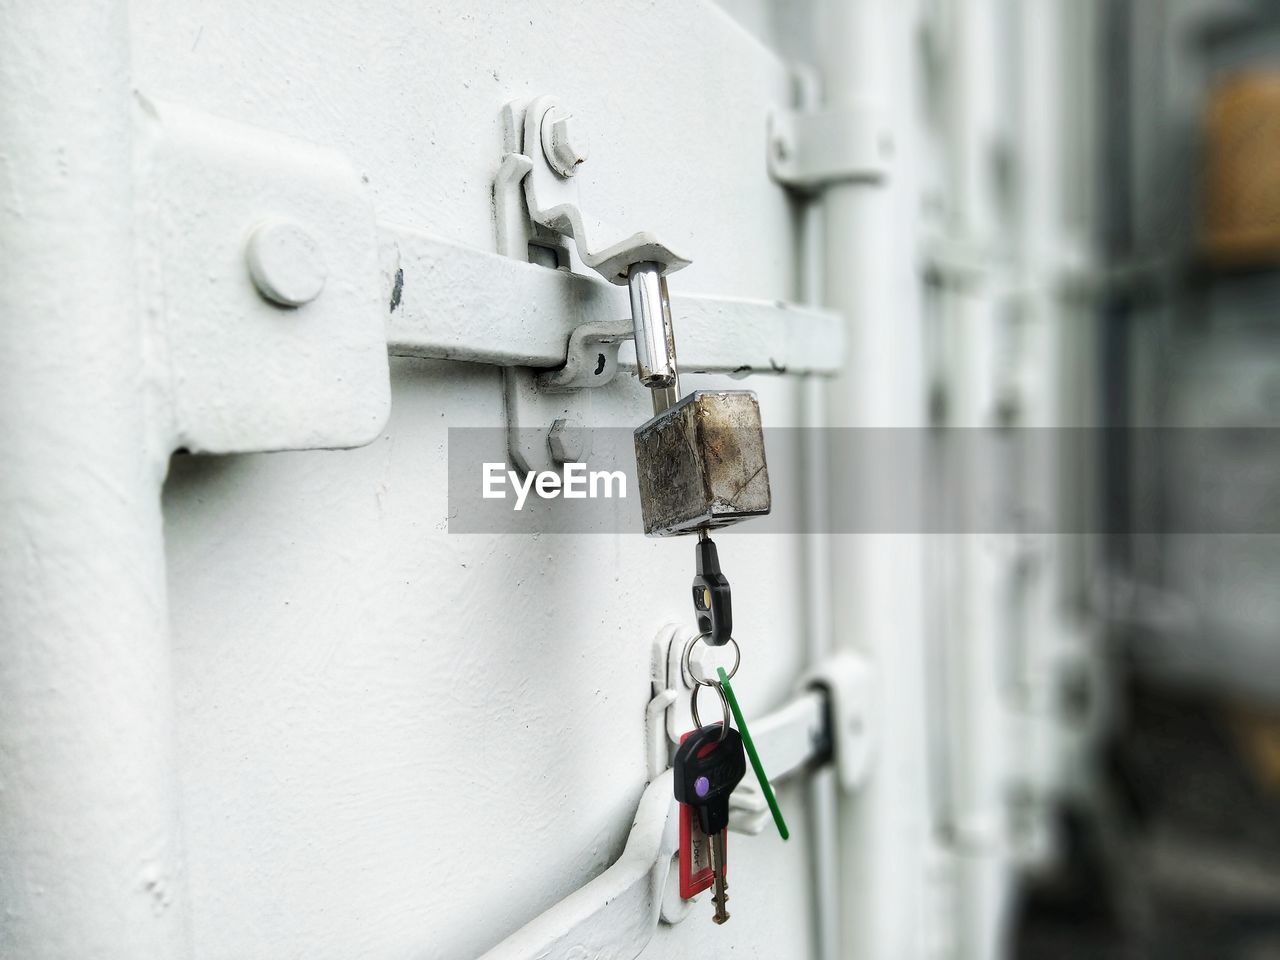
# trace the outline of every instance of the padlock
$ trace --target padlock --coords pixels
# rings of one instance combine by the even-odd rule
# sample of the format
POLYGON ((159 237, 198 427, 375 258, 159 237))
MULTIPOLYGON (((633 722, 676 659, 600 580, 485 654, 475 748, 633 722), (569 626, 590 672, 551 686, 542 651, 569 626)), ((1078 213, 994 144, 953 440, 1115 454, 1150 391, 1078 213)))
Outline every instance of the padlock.
POLYGON ((649 536, 670 536, 696 532, 699 528, 714 528, 770 512, 771 497, 758 402, 752 391, 706 390, 693 392, 634 431, 637 473, 645 531, 649 536))
POLYGON ((771 497, 758 400, 753 392, 742 390, 703 390, 680 399, 673 326, 665 278, 658 263, 634 264, 628 273, 639 377, 653 392, 655 416, 634 431, 638 483, 645 533, 651 536, 675 536, 726 525, 771 511, 771 497))

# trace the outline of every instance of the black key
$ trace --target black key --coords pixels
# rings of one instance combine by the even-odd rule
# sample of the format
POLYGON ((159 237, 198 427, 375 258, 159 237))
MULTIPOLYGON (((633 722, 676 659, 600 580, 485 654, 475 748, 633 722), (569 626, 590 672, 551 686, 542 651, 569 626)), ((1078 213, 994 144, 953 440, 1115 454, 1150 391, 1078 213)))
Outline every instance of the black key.
POLYGON ((673 760, 675 800, 691 805, 697 811, 701 828, 708 837, 727 828, 729 814, 729 796, 746 773, 746 762, 741 735, 731 727, 723 741, 719 740, 721 723, 701 727, 681 743, 673 760))
POLYGON ((741 735, 730 727, 724 739, 720 741, 721 723, 700 728, 683 741, 677 751, 673 762, 675 799, 690 805, 697 813, 700 827, 710 840, 711 866, 714 872, 713 904, 715 908, 713 919, 718 924, 727 921, 726 831, 729 818, 729 797, 745 774, 746 764, 741 735))

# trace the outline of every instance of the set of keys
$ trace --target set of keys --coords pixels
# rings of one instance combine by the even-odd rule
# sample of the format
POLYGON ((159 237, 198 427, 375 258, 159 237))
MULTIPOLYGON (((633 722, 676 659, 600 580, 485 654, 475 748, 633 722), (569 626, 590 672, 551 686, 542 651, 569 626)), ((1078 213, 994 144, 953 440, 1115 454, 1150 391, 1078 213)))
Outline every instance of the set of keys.
POLYGON ((714 922, 721 924, 730 918, 727 909, 727 835, 730 795, 745 774, 746 764, 742 736, 729 725, 729 708, 720 683, 694 677, 688 660, 694 644, 701 639, 709 646, 722 646, 732 641, 731 587, 719 567, 718 552, 705 527, 700 529, 696 549, 696 572, 692 586, 695 614, 700 634, 686 645, 681 666, 693 685, 692 709, 697 728, 684 736, 673 760, 675 798, 681 805, 681 896, 688 899, 710 886, 713 890, 714 922), (722 722, 703 726, 697 708, 697 694, 707 685, 715 685, 725 708, 722 722))
POLYGON ((727 834, 730 795, 745 774, 746 766, 743 744, 739 732, 722 723, 697 728, 684 737, 674 759, 675 797, 681 804, 680 842, 681 896, 688 899, 709 886, 713 888, 714 922, 721 924, 730 919, 727 910, 727 834))
POLYGON ((729 919, 727 908, 727 834, 730 812, 730 796, 745 775, 748 757, 784 840, 788 838, 788 831, 732 690, 731 679, 740 664, 740 648, 732 636, 731 592, 727 579, 720 570, 716 547, 705 529, 699 531, 695 576, 692 587, 695 613, 701 632, 686 644, 681 660, 682 669, 693 688, 691 710, 696 728, 684 736, 673 758, 674 794, 680 805, 680 894, 686 900, 711 887, 714 923, 721 924, 729 919), (719 668, 716 680, 695 676, 689 659, 693 648, 700 640, 711 646, 733 645, 735 659, 729 671, 719 668), (698 695, 705 686, 715 689, 724 711, 720 723, 703 725, 698 708, 698 695), (737 729, 730 724, 731 713, 737 729))

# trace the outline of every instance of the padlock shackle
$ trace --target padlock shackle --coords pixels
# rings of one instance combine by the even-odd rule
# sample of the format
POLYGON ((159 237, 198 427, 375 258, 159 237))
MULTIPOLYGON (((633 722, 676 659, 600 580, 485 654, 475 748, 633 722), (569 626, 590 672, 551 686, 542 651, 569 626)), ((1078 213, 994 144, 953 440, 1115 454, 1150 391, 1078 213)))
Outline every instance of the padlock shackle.
POLYGON ((675 400, 679 395, 679 381, 669 296, 662 266, 655 262, 647 261, 631 265, 628 271, 628 283, 635 336, 635 345, 639 378, 644 385, 656 391, 671 391, 675 400))

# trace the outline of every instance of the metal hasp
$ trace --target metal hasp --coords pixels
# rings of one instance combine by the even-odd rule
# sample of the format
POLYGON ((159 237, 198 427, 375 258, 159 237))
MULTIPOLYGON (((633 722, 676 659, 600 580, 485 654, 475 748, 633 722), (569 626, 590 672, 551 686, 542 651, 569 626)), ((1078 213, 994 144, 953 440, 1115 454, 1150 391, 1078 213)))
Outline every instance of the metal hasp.
MULTIPOLYGON (((578 184, 573 174, 579 164, 585 161, 585 136, 578 125, 569 123, 573 118, 550 96, 541 96, 530 102, 525 110, 522 140, 519 151, 530 160, 530 168, 523 178, 527 208, 531 220, 557 234, 572 238, 582 263, 612 283, 627 284, 629 268, 638 263, 649 262, 660 264, 664 274, 681 269, 690 262, 649 231, 629 233, 584 211, 580 203, 578 184)), ((509 104, 507 109, 514 114, 514 107, 509 104)))
POLYGON ((705 527, 717 527, 771 512, 771 497, 759 407, 755 395, 748 391, 695 391, 635 431, 638 482, 645 533, 653 537, 688 534, 705 527))
MULTIPOLYGON (((578 172, 588 157, 588 140, 582 121, 549 96, 507 103, 502 111, 504 154, 494 182, 497 247, 509 266, 487 268, 485 288, 502 290, 492 278, 508 276, 530 294, 493 304, 470 302, 457 323, 445 323, 439 300, 423 315, 408 297, 388 324, 392 354, 490 359, 503 364, 509 459, 517 470, 553 469, 563 461, 551 445, 550 425, 582 421, 591 401, 578 395, 582 388, 607 386, 616 374, 619 342, 634 336, 638 377, 650 390, 654 414, 668 414, 680 400, 672 304, 665 277, 691 262, 648 231, 630 233, 586 213, 580 202, 578 172), (627 286, 632 316, 629 326, 605 289, 566 268, 571 258, 565 240, 572 238, 579 260, 611 285, 627 286), (475 336, 481 314, 511 333, 503 337, 475 336), (549 372, 527 368, 558 366, 549 372)), ((830 372, 840 366, 844 331, 836 316, 783 304, 724 299, 709 309, 700 298, 677 298, 688 368, 697 372, 830 372), (772 331, 752 329, 757 315, 772 331)), ((664 507, 644 505, 642 510, 681 518, 705 515, 714 526, 769 511, 769 494, 755 397, 745 393, 741 409, 753 412, 756 438, 734 446, 758 455, 759 473, 739 491, 705 487, 729 462, 712 469, 690 464, 687 473, 704 477, 697 499, 676 510, 670 497, 664 507), (705 490, 734 495, 708 501, 705 490)), ((402 235, 393 238, 394 275, 410 260, 431 258, 440 241, 402 235)), ((676 519, 673 526, 645 522, 653 536, 691 532, 696 528, 676 519)), ((640 430, 660 437, 681 432, 675 420, 665 427, 650 422, 640 430)), ((736 402, 726 399, 718 405, 727 412, 736 402)), ((643 456, 637 433, 637 457, 643 456)))
POLYGON ((634 335, 645 341, 638 349, 643 375, 655 381, 664 405, 674 401, 675 370, 670 307, 663 275, 690 262, 648 232, 628 233, 583 211, 576 174, 588 155, 588 139, 582 123, 552 97, 541 96, 527 103, 508 103, 503 112, 505 155, 494 184, 499 250, 508 257, 533 260, 547 267, 564 266, 570 258, 563 239, 572 238, 579 260, 612 285, 629 285, 635 325, 611 318, 570 334, 561 370, 540 373, 512 368, 504 372, 504 391, 508 422, 508 454, 518 470, 536 469, 557 458, 539 438, 540 424, 573 417, 578 405, 570 395, 582 388, 607 386, 617 369, 618 344, 634 335), (521 184, 528 220, 520 215, 518 197, 521 184))

